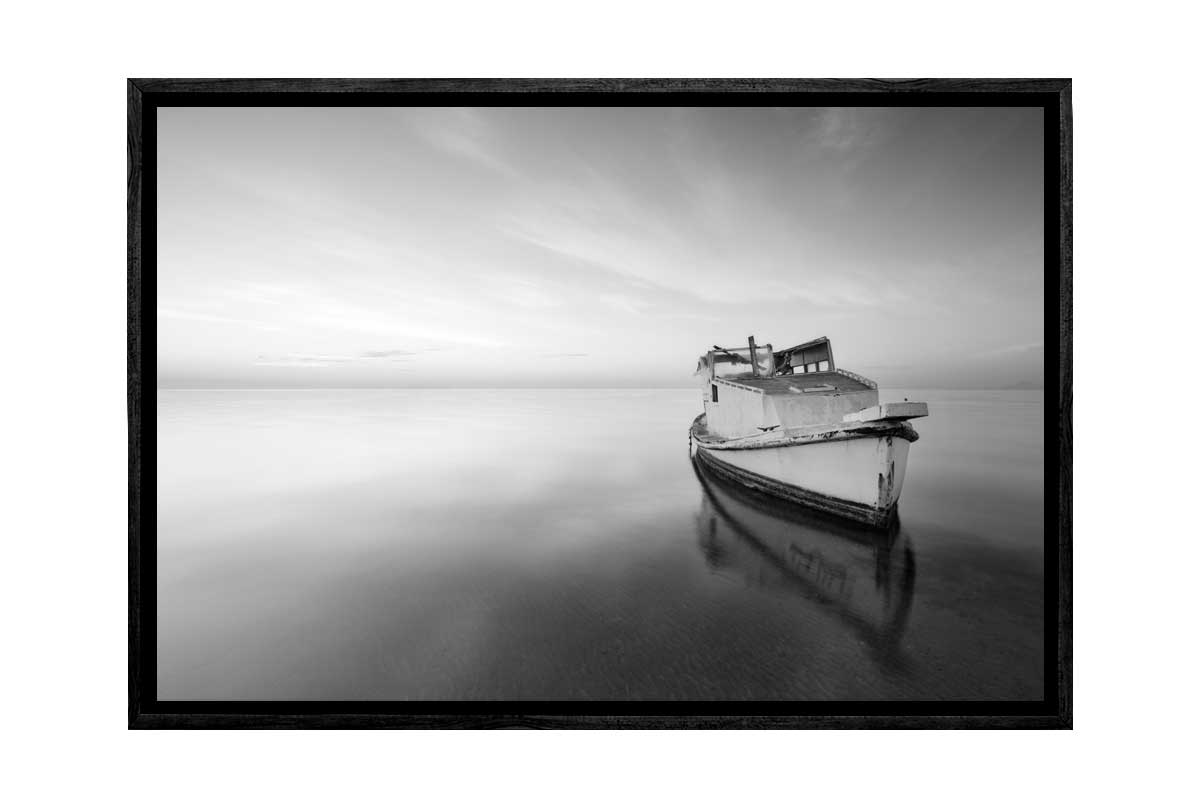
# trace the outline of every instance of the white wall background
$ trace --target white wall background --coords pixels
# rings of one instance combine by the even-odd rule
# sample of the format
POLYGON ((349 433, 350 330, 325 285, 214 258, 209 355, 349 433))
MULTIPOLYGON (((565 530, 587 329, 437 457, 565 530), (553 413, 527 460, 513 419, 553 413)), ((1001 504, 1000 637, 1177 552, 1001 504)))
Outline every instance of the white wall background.
POLYGON ((1175 4, 1155 2, 1097 10, 1035 1, 971 7, 958 3, 765 4, 608 2, 570 11, 564 3, 434 4, 297 3, 273 8, 217 0, 204 4, 14 4, 4 15, 5 166, 4 431, 5 664, 4 672, 5 802, 11 806, 239 807, 244 806, 716 806, 896 807, 1175 806, 1191 795, 1196 707, 1194 459, 1185 425, 1160 424, 1196 398, 1195 374, 1179 353, 1194 343, 1196 112, 1188 83, 1193 30, 1175 4), (1076 728, 1073 732, 632 733, 128 732, 125 727, 125 76, 333 76, 370 76, 1074 76, 1076 175, 1076 728), (1135 416, 1106 406, 1111 368, 1124 368, 1125 385, 1153 382, 1174 407, 1135 416))

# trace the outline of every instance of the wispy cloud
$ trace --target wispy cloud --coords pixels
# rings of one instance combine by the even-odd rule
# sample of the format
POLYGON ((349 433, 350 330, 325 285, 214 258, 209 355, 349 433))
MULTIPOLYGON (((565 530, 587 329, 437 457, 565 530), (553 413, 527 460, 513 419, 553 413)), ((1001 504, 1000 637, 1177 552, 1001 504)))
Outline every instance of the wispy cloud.
POLYGON ((292 355, 260 355, 254 362, 255 366, 298 368, 322 368, 354 362, 357 358, 348 356, 330 355, 292 355))
POLYGON ((843 154, 856 152, 862 157, 862 150, 872 147, 881 141, 885 133, 883 119, 888 113, 887 109, 867 108, 827 108, 820 112, 814 134, 821 147, 843 154))
POLYGON ((978 356, 989 357, 998 357, 1019 354, 1036 351, 1041 352, 1044 348, 1044 341, 1013 344, 980 352, 978 356))
POLYGON ((221 295, 252 305, 259 311, 267 310, 297 327, 319 327, 344 333, 373 336, 379 340, 397 340, 447 346, 499 347, 501 342, 492 337, 468 328, 447 326, 439 314, 447 309, 446 304, 418 293, 412 295, 403 286, 391 292, 377 284, 358 284, 352 281, 341 285, 324 282, 265 283, 238 281, 223 290, 221 295))
POLYGON ((240 326, 261 331, 273 332, 281 331, 281 327, 265 321, 220 315, 172 307, 157 307, 156 312, 157 317, 165 319, 240 326))
POLYGON ((418 355, 418 352, 406 350, 376 350, 349 355, 321 354, 297 354, 259 355, 253 365, 277 367, 303 367, 314 368, 349 365, 358 365, 367 366, 382 363, 396 363, 406 361, 418 355))
POLYGON ((447 107, 416 110, 412 122, 415 133, 431 147, 506 177, 516 176, 516 171, 502 156, 497 140, 487 119, 476 109, 447 107))
POLYGON ((396 359, 414 356, 418 352, 406 350, 380 350, 378 351, 371 351, 365 352, 360 356, 365 359, 396 359))

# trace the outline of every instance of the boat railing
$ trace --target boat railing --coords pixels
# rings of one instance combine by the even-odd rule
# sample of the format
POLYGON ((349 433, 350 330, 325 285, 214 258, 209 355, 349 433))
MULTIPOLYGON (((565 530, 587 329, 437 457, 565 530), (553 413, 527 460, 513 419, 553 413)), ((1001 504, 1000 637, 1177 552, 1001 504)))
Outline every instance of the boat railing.
POLYGON ((877 390, 878 386, 876 382, 863 376, 842 368, 837 373, 848 377, 864 385, 873 390, 877 390))
POLYGON ((758 394, 762 394, 762 389, 725 378, 715 378, 714 382, 719 382, 724 385, 752 392, 758 394))

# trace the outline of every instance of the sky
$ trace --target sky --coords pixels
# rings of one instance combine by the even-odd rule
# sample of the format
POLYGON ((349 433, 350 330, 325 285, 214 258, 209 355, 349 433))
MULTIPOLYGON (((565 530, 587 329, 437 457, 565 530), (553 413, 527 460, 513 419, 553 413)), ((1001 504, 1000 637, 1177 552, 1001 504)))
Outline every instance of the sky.
POLYGON ((966 388, 1040 387, 1043 376, 1043 117, 1039 108, 165 108, 158 108, 157 209, 157 378, 159 387, 679 387, 695 385, 696 358, 713 345, 745 346, 748 335, 777 349, 828 335, 838 365, 873 378, 885 387, 966 388))

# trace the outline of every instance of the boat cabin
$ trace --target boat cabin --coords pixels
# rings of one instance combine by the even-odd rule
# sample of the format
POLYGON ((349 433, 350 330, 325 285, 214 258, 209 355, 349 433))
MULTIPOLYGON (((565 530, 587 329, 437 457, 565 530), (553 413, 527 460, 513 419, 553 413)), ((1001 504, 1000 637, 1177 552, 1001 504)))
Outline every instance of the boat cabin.
POLYGON ((781 374, 785 375, 836 371, 830 341, 825 336, 784 350, 774 355, 775 364, 781 374))
POLYGON ((835 366, 829 338, 823 337, 776 352, 769 343, 759 347, 751 336, 746 347, 728 348, 715 346, 700 359, 697 374, 702 376, 707 429, 711 434, 725 438, 738 438, 775 430, 797 432, 841 425, 844 416, 879 404, 877 386, 873 381, 835 366))

